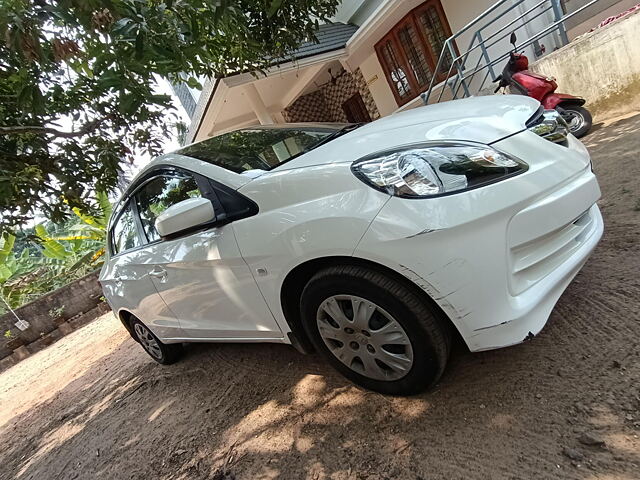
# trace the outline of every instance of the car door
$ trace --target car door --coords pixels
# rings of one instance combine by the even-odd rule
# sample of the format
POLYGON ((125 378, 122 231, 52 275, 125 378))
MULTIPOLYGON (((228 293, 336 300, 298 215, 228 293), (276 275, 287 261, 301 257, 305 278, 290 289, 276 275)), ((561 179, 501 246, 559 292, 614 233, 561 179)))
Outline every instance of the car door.
POLYGON ((161 298, 148 272, 148 268, 143 260, 145 256, 141 231, 134 215, 132 203, 127 201, 121 209, 111 227, 108 238, 110 254, 110 258, 105 264, 100 276, 100 281, 114 311, 125 310, 133 314, 149 327, 160 339, 178 337, 183 335, 180 325, 176 317, 161 298))
POLYGON ((259 340, 282 339, 282 333, 259 290, 250 270, 240 253, 232 226, 212 182, 204 177, 184 170, 173 168, 156 172, 134 194, 135 209, 139 217, 145 244, 143 260, 158 292, 179 320, 185 335, 191 339, 213 340, 218 339, 259 340), (210 199, 214 205, 218 222, 198 230, 168 239, 161 238, 155 227, 156 218, 171 206, 181 201, 200 196, 210 199))

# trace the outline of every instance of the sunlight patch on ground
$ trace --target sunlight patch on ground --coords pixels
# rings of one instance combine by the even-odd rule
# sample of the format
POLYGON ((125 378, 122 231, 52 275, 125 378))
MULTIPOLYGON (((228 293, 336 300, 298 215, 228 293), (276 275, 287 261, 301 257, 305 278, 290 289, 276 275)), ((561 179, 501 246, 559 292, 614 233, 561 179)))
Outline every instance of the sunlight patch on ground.
POLYGON ((149 422, 153 422, 156 419, 161 415, 163 411, 173 404, 175 401, 175 399, 170 399, 166 401, 151 414, 148 419, 149 422))
POLYGON ((43 457, 56 448, 62 445, 79 433, 84 429, 85 423, 80 424, 65 424, 45 436, 40 443, 41 446, 38 449, 29 459, 25 465, 21 468, 16 477, 21 477, 28 470, 30 466, 38 462, 43 457))
MULTIPOLYGON (((37 397, 40 404, 49 401, 75 381, 81 378, 104 358, 115 350, 128 338, 127 334, 114 319, 112 313, 108 313, 91 323, 65 337, 53 345, 38 352, 0 374, 0 403, 4 408, 0 409, 0 428, 13 417, 17 417, 32 408, 35 404, 9 402, 8 398, 37 397), (94 344, 96 338, 108 338, 109 340, 102 345, 97 356, 94 344), (78 370, 78 365, 84 366, 78 370), (74 375, 68 375, 71 370, 74 375)), ((77 388, 82 391, 85 385, 81 384, 77 388)))

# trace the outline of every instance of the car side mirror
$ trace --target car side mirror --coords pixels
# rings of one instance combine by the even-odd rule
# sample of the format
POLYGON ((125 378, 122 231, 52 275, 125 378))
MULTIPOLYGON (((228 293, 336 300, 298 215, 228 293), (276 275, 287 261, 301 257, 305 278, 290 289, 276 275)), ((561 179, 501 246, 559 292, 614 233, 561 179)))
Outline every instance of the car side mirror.
POLYGON ((161 237, 164 237, 196 227, 200 225, 213 222, 216 218, 215 210, 211 201, 205 198, 192 198, 176 203, 159 215, 155 222, 155 227, 161 237))

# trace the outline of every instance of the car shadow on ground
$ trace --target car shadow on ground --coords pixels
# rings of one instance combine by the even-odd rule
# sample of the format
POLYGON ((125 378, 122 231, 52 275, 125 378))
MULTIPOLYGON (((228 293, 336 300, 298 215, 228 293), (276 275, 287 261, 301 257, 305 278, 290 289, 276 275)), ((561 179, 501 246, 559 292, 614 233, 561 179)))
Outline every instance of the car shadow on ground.
POLYGON ((383 396, 351 385, 315 355, 303 356, 285 345, 196 344, 188 346, 183 361, 167 368, 153 363, 133 340, 123 335, 117 345, 53 395, 0 426, 0 478, 219 479, 291 478, 446 479, 526 478, 547 479, 637 478, 640 452, 638 437, 640 398, 640 320, 638 312, 640 257, 637 251, 639 222, 625 196, 616 197, 622 179, 613 167, 626 165, 625 175, 636 181, 640 167, 627 162, 636 146, 619 143, 639 127, 640 121, 637 117, 589 135, 596 171, 602 172, 606 234, 596 253, 559 301, 544 332, 525 345, 473 355, 457 344, 443 379, 432 391, 408 398, 383 396), (606 445, 584 445, 585 433, 606 445))

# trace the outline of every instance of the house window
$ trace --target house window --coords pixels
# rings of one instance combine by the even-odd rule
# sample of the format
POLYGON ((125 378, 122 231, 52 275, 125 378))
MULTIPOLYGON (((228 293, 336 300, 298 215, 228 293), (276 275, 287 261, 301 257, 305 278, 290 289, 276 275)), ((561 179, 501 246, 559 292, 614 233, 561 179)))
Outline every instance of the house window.
POLYGON ((404 99, 409 99, 415 96, 413 92, 406 73, 404 69, 404 63, 399 57, 397 47, 393 39, 387 39, 382 44, 381 48, 378 50, 381 54, 383 63, 386 67, 385 73, 390 84, 397 98, 404 99))
MULTIPOLYGON (((436 64, 440 53, 444 47, 445 41, 451 34, 442 9, 439 3, 435 6, 432 1, 431 3, 417 9, 416 13, 420 29, 428 44, 432 52, 436 52, 436 64)), ((441 65, 440 73, 445 75, 449 70, 453 59, 450 52, 447 51, 441 65)))
MULTIPOLYGON (((427 89, 432 80, 439 57, 447 38, 452 35, 439 0, 431 0, 421 5, 413 10, 398 23, 375 47, 388 82, 399 105, 403 105, 427 89)), ((447 53, 437 74, 438 79, 444 79, 453 61, 451 54, 447 53)))

